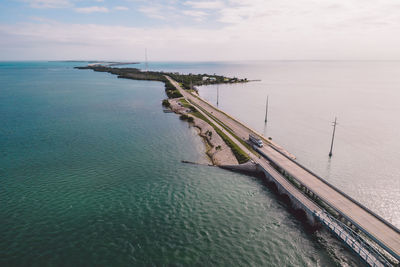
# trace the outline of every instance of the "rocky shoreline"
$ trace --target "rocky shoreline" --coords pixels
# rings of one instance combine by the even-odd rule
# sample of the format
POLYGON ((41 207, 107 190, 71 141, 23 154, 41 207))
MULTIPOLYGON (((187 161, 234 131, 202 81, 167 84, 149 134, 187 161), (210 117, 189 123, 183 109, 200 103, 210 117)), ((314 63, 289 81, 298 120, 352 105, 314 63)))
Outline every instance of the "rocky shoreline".
POLYGON ((213 165, 217 166, 228 165, 237 165, 239 164, 236 158, 232 152, 230 148, 222 139, 212 126, 203 120, 197 117, 190 115, 191 111, 189 108, 183 106, 180 101, 182 98, 167 99, 170 105, 169 107, 174 113, 182 115, 186 115, 191 118, 189 123, 195 127, 199 130, 199 134, 203 139, 206 145, 206 153, 210 159, 213 165))

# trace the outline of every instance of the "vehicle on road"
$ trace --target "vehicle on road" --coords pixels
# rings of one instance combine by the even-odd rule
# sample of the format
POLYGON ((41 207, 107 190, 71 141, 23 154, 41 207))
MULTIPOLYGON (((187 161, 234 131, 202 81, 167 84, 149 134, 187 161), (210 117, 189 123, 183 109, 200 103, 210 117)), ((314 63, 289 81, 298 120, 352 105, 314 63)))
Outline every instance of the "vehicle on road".
POLYGON ((262 140, 254 135, 250 134, 249 136, 249 140, 253 143, 259 147, 263 147, 263 143, 262 140))

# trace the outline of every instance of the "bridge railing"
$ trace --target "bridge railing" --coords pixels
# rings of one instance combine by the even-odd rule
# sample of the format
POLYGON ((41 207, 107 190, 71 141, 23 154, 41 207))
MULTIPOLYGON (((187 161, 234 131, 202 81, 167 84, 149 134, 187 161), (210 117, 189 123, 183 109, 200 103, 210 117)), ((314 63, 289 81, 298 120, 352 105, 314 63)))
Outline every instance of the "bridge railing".
POLYGON ((351 201, 365 210, 379 220, 398 233, 400 233, 400 229, 395 226, 367 207, 344 192, 340 189, 327 181, 317 174, 306 167, 302 164, 292 159, 274 147, 272 146, 270 147, 283 156, 309 173, 314 176, 321 181, 339 193, 344 196, 351 201))
POLYGON ((353 230, 342 222, 338 220, 326 212, 318 212, 314 211, 314 215, 325 225, 338 237, 345 242, 345 244, 351 248, 361 258, 371 266, 393 266, 380 252, 369 244, 353 230))
MULTIPOLYGON (((297 177, 286 170, 278 163, 272 159, 262 151, 257 148, 254 149, 258 152, 264 157, 271 162, 278 171, 285 176, 287 175, 291 178, 295 180, 299 185, 306 187, 309 192, 318 197, 319 201, 320 200, 351 223, 364 233, 371 239, 378 244, 381 248, 385 250, 398 261, 400 261, 400 255, 397 254, 374 236, 374 235, 370 233, 354 220, 347 215, 331 204, 329 200, 321 196, 304 184, 297 177)), ((396 232, 399 232, 399 230, 388 222, 383 219, 348 196, 344 194, 338 189, 325 181, 321 177, 315 176, 323 182, 349 199, 349 200, 358 205, 379 220, 384 223, 396 232)), ((300 165, 296 161, 292 161, 298 165, 300 165)))

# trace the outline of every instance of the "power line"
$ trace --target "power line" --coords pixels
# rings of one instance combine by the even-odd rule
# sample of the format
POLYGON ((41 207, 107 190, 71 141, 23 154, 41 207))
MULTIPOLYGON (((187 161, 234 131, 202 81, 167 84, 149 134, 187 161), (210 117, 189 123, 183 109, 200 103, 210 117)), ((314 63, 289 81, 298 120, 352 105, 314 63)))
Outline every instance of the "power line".
POLYGON ((329 157, 332 157, 333 144, 334 144, 335 131, 337 123, 337 119, 335 116, 335 120, 332 125, 333 127, 333 131, 331 145, 329 155, 329 157))
POLYGON ((267 123, 268 109, 268 104, 269 96, 267 96, 266 104, 266 108, 265 121, 265 125, 267 123))

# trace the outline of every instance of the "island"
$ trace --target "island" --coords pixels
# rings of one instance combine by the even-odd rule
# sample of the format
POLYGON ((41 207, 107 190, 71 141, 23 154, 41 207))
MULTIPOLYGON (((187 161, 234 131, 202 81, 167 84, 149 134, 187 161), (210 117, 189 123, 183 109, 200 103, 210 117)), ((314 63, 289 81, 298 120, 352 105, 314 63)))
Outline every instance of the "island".
MULTIPOLYGON (((195 90, 195 86, 198 86, 214 84, 242 83, 251 81, 246 78, 241 79, 236 77, 227 77, 215 74, 211 75, 207 74, 183 74, 176 72, 150 71, 143 71, 139 69, 135 68, 116 68, 111 66, 116 64, 109 65, 111 64, 104 65, 99 63, 94 64, 89 64, 88 66, 76 67, 74 68, 79 69, 89 69, 100 72, 107 72, 118 76, 118 78, 124 78, 138 80, 146 80, 159 81, 163 82, 167 84, 169 80, 165 78, 166 75, 170 77, 181 84, 184 89, 191 90, 195 90)), ((119 62, 118 65, 122 65, 119 62)))

